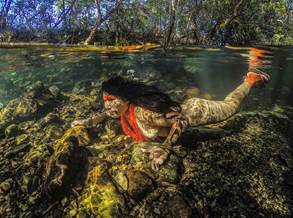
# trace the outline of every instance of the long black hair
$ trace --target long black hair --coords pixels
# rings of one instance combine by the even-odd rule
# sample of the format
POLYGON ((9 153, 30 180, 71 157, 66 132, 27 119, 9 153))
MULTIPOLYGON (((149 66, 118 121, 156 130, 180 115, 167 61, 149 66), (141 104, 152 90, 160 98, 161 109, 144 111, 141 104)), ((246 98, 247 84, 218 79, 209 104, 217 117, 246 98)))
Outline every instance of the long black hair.
POLYGON ((128 80, 118 76, 109 79, 109 80, 103 82, 102 85, 101 91, 121 98, 124 100, 126 100, 135 105, 140 106, 152 111, 165 114, 172 111, 176 111, 181 112, 181 108, 180 104, 172 100, 168 95, 164 93, 156 87, 139 82, 128 80))

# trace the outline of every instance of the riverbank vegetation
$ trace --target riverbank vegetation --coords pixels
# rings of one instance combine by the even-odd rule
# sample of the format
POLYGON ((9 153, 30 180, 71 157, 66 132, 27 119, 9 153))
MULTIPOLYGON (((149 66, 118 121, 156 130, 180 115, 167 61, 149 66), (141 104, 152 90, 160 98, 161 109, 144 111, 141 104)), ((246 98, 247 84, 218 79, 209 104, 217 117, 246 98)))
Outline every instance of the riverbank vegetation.
POLYGON ((67 44, 106 45, 120 45, 143 44, 148 42, 157 43, 165 48, 175 45, 202 45, 207 46, 260 44, 279 45, 293 45, 293 39, 293 14, 293 0, 266 0, 262 1, 252 0, 145 0, 28 0, 0 0, 0 42, 43 42, 67 44))

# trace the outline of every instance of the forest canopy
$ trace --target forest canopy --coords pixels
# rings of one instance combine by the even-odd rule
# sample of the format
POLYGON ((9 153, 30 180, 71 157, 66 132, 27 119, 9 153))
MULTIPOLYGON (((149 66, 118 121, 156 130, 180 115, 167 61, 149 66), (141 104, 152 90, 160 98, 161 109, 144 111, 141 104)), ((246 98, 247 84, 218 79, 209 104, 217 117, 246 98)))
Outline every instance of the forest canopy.
POLYGON ((165 47, 176 45, 194 45, 217 46, 229 44, 234 45, 262 44, 277 45, 293 45, 293 0, 288 0, 0 0, 0 42, 45 42, 71 44, 119 45, 140 44, 151 42, 158 43, 165 47))

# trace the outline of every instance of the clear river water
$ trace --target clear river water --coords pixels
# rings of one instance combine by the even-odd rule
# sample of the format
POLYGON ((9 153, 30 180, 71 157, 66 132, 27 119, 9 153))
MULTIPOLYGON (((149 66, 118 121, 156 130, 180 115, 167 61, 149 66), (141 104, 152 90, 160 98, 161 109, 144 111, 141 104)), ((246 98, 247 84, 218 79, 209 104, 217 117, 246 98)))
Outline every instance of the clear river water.
POLYGON ((270 83, 264 88, 253 90, 243 107, 247 110, 254 110, 264 106, 267 110, 277 105, 293 105, 293 49, 270 47, 261 48, 241 47, 227 47, 215 49, 208 49, 188 47, 175 49, 166 54, 160 50, 156 50, 134 53, 107 53, 87 52, 35 49, 0 49, 0 108, 6 105, 9 100, 21 96, 32 87, 37 81, 41 81, 47 86, 56 85, 63 91, 71 91, 83 94, 93 94, 94 86, 112 75, 122 75, 148 83, 149 81, 171 95, 179 89, 194 87, 198 88, 202 93, 208 93, 211 99, 221 100, 242 81, 245 74, 248 70, 263 71, 271 76, 270 83))

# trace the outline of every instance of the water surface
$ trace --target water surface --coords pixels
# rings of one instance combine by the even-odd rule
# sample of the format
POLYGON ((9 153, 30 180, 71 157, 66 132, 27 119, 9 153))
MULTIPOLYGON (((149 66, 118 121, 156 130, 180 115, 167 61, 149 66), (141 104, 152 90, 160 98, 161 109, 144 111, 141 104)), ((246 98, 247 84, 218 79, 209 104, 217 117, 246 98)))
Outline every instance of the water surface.
POLYGON ((272 79, 266 88, 253 90, 251 94, 244 104, 244 110, 252 110, 264 107, 268 110, 276 105, 293 105, 293 59, 293 48, 232 48, 210 49, 188 48, 179 48, 166 54, 159 50, 136 53, 108 53, 104 54, 93 52, 72 52, 36 49, 0 49, 0 107, 5 105, 10 100, 20 96, 32 88, 37 81, 41 81, 47 86, 56 85, 63 91, 71 91, 84 94, 90 94, 100 83, 111 75, 120 74, 145 82, 150 82, 165 91, 172 94, 172 91, 192 87, 197 87, 203 92, 207 93, 215 100, 220 100, 243 81, 243 77, 249 69, 258 69, 270 74, 272 79))

